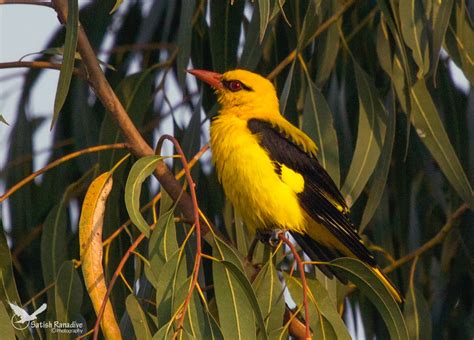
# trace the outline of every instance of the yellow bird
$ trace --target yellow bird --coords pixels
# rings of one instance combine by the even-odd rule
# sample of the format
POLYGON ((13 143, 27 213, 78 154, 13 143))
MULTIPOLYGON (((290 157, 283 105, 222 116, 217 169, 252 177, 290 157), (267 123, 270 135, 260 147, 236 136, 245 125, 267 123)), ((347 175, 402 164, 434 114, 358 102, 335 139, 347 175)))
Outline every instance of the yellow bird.
MULTIPOLYGON (((365 247, 349 218, 349 210, 343 197, 333 181, 317 159, 317 148, 314 142, 304 133, 285 119, 279 111, 279 102, 273 84, 264 77, 246 70, 236 69, 223 74, 202 70, 189 70, 189 72, 215 89, 221 107, 218 115, 212 120, 210 129, 212 157, 218 176, 226 195, 240 214, 248 227, 257 231, 266 233, 279 229, 289 231, 307 255, 314 261, 330 261, 339 257, 352 257, 358 259, 369 265, 398 302, 402 301, 400 293, 378 267, 371 252, 365 247)), ((344 282, 329 266, 322 265, 318 267, 329 277, 335 275, 344 282)))

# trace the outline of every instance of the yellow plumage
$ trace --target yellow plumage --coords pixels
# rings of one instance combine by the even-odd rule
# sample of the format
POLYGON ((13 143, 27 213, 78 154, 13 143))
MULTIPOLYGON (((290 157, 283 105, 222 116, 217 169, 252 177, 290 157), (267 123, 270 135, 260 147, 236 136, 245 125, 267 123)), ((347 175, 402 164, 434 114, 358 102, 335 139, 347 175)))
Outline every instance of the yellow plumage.
MULTIPOLYGON (((316 159, 317 147, 309 137, 286 120, 280 113, 278 100, 274 86, 267 79, 246 70, 235 70, 227 72, 222 75, 207 71, 194 70, 189 71, 215 88, 221 108, 219 114, 212 120, 210 129, 212 157, 219 179, 222 184, 226 195, 240 214, 248 227, 254 230, 268 230, 281 229, 290 231, 306 253, 313 259, 328 260, 341 256, 356 257, 368 264, 387 287, 396 300, 401 301, 400 294, 384 274, 378 269, 372 256, 362 243, 348 218, 348 208, 338 189, 316 159)), ((332 276, 332 269, 323 267, 326 274, 332 276)))

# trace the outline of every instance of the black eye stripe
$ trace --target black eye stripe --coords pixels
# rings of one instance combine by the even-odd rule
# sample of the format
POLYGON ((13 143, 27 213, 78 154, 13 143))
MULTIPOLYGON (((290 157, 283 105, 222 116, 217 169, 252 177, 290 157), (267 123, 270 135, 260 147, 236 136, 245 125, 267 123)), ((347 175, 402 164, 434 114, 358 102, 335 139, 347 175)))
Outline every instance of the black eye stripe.
POLYGON ((253 89, 245 84, 238 80, 222 80, 222 83, 224 87, 232 91, 236 91, 231 88, 231 83, 236 82, 238 82, 241 86, 241 88, 247 91, 253 91, 253 89))

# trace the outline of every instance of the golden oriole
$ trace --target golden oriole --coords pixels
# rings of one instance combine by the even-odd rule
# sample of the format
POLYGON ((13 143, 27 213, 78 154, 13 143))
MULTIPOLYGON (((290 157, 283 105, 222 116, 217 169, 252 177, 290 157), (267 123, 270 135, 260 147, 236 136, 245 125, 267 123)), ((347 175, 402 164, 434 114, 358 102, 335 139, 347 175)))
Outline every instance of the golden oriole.
MULTIPOLYGON (((189 70, 188 72, 215 88, 221 108, 218 115, 212 120, 210 130, 212 157, 218 176, 226 195, 240 214, 248 227, 257 231, 288 230, 306 254, 314 261, 328 261, 343 256, 357 258, 367 264, 381 280, 398 302, 402 301, 400 293, 378 267, 371 252, 365 247, 349 218, 349 210, 344 199, 334 182, 317 160, 317 148, 314 142, 304 133, 285 119, 279 111, 279 102, 273 84, 262 76, 242 69, 237 69, 221 74, 203 70, 189 70)), ((320 265, 319 268, 330 278, 334 275, 346 282, 328 266, 320 265)))

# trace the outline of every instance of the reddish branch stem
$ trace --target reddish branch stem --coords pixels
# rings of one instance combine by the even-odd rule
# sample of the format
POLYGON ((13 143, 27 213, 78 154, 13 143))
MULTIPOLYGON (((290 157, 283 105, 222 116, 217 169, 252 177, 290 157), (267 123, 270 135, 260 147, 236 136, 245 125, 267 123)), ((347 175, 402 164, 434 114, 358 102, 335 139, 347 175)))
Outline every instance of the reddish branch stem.
POLYGON ((310 322, 310 317, 308 304, 307 291, 308 288, 305 276, 304 265, 302 260, 293 244, 286 237, 283 233, 279 233, 278 236, 290 249, 296 261, 298 266, 298 270, 300 271, 302 285, 303 291, 303 301, 305 313, 305 333, 306 339, 311 339, 310 322))
POLYGON ((173 136, 167 135, 162 135, 159 140, 155 152, 160 152, 163 141, 168 140, 172 142, 181 159, 183 167, 185 171, 186 180, 189 186, 194 210, 194 221, 196 236, 196 253, 193 271, 193 276, 188 293, 182 305, 181 316, 179 320, 178 329, 181 329, 183 325, 187 309, 191 300, 193 292, 198 280, 201 258, 202 247, 201 246, 201 227, 200 223, 199 210, 196 193, 195 192, 195 183, 192 178, 187 160, 178 141, 173 136))

